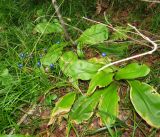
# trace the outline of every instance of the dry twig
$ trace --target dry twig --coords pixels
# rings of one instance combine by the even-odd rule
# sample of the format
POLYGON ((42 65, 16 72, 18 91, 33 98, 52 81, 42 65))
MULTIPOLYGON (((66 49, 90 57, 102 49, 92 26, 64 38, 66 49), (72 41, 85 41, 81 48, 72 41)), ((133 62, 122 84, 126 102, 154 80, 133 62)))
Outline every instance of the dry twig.
POLYGON ((160 3, 160 0, 141 0, 141 1, 153 3, 160 3))
POLYGON ((59 8, 57 4, 57 1, 56 0, 52 0, 52 3, 55 9, 55 11, 58 17, 63 29, 66 40, 69 40, 74 44, 73 40, 70 38, 69 33, 68 33, 66 28, 65 23, 61 15, 59 8))
MULTIPOLYGON (((158 48, 157 44, 146 36, 141 33, 136 27, 131 25, 132 24, 127 24, 136 31, 138 35, 142 37, 142 38, 148 42, 153 45, 153 49, 147 52, 146 52, 136 55, 123 59, 117 61, 107 64, 98 70, 99 71, 101 71, 110 66, 124 62, 130 60, 144 56, 149 55, 156 51, 158 48)), ((84 17, 82 18, 92 22, 105 25, 106 26, 110 28, 115 31, 118 31, 111 25, 107 25, 97 21, 95 21, 84 17)))
POLYGON ((99 69, 98 71, 104 70, 106 68, 110 66, 124 62, 130 60, 141 57, 147 55, 151 54, 156 51, 158 47, 157 44, 147 37, 145 36, 141 33, 139 31, 136 27, 129 24, 129 26, 133 28, 133 30, 134 28, 136 32, 144 39, 153 45, 153 49, 147 52, 145 52, 141 54, 135 55, 124 59, 113 62, 106 65, 99 69))
MULTIPOLYGON (((17 126, 20 126, 26 119, 28 115, 32 115, 35 111, 35 109, 37 105, 36 103, 32 105, 32 106, 28 111, 28 112, 23 115, 19 121, 18 120, 17 126)), ((15 130, 15 128, 13 128, 10 132, 9 134, 11 135, 14 134, 15 130)))

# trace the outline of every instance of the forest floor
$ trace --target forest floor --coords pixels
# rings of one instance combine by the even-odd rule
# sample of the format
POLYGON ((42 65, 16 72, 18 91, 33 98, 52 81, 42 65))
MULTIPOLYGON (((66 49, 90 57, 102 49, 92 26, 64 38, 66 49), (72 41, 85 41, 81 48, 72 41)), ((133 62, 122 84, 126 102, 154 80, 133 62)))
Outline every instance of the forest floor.
MULTIPOLYGON (((82 136, 104 137, 110 135, 107 128, 100 125, 98 117, 93 117, 91 121, 79 125, 73 124, 65 119, 59 118, 55 125, 47 126, 48 121, 52 110, 57 100, 69 91, 75 89, 71 86, 70 86, 66 77, 62 75, 58 67, 46 73, 42 73, 39 69, 40 62, 38 62, 47 51, 46 50, 53 44, 64 41, 64 36, 61 34, 40 35, 35 32, 35 27, 38 23, 56 19, 58 19, 56 15, 52 16, 54 12, 53 5, 49 2, 36 4, 29 1, 23 2, 19 2, 9 1, 8 3, 4 2, 0 2, 0 77, 0 134, 6 134, 13 133, 18 134, 38 136, 64 137, 67 133, 69 137, 82 136), (6 77, 3 80, 2 72, 6 77), (25 115, 28 112, 32 114, 25 115), (5 74, 3 73, 5 69, 5 74)), ((69 34, 76 39, 80 34, 80 32, 73 31, 74 28, 85 31, 84 30, 95 23, 82 19, 83 16, 105 23, 109 22, 114 26, 120 26, 126 29, 128 22, 140 29, 143 34, 156 41, 160 46, 160 15, 156 11, 157 5, 149 4, 145 10, 135 9, 131 6, 124 9, 115 8, 108 5, 104 7, 98 7, 100 12, 96 13, 96 6, 90 2, 81 4, 78 1, 74 6, 74 2, 65 9, 66 3, 64 2, 61 8, 61 12, 68 27, 69 34)), ((113 127, 114 134, 111 136, 118 137, 160 137, 160 130, 150 127, 136 112, 133 107, 129 98, 129 94, 126 85, 119 90, 124 91, 119 93, 120 99, 121 101, 119 105, 121 109, 119 113, 117 125, 113 127)), ((158 49, 154 54, 136 59, 140 63, 146 63, 151 69, 151 73, 146 77, 142 80, 153 86, 160 94, 160 53, 158 49)), ((139 44, 133 44, 124 55, 112 56, 113 52, 110 57, 116 60, 146 51, 149 48, 140 47, 136 46, 139 44)), ((88 48, 84 51, 87 59, 95 56, 99 56, 102 54, 95 50, 88 48)), ((80 90, 85 91, 88 86, 87 82, 80 81, 80 90)), ((76 50, 73 46, 71 50, 76 50)))

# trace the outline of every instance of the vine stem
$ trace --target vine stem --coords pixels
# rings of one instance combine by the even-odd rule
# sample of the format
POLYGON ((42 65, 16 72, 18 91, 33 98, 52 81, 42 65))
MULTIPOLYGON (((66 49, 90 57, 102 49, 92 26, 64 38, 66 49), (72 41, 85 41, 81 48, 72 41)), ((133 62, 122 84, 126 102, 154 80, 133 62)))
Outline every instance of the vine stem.
MULTIPOLYGON (((149 38, 141 33, 136 27, 130 24, 127 24, 136 31, 138 35, 142 37, 142 38, 148 42, 153 45, 153 46, 152 50, 146 52, 136 55, 122 59, 111 63, 107 64, 99 69, 98 71, 101 71, 108 67, 112 66, 113 65, 121 63, 127 61, 137 58, 144 56, 149 55, 156 51, 158 49, 158 45, 153 41, 149 38)), ((104 25, 114 30, 114 31, 118 31, 111 25, 107 25, 97 21, 89 19, 85 17, 82 18, 92 22, 104 25)))

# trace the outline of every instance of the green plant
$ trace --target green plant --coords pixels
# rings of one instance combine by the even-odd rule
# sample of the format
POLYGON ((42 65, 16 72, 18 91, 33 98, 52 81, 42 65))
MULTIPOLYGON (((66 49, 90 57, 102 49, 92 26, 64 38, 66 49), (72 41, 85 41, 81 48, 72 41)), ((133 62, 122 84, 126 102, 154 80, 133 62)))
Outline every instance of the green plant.
POLYGON ((109 67, 101 71, 97 71, 106 63, 108 56, 107 58, 103 56, 98 58, 93 58, 85 60, 83 54, 83 48, 87 46, 88 47, 102 43, 106 40, 108 40, 109 30, 103 25, 99 24, 93 26, 85 31, 83 33, 76 41, 77 44, 77 54, 71 51, 64 51, 64 47, 70 46, 70 44, 64 43, 56 44, 52 46, 48 53, 50 55, 53 49, 54 56, 50 56, 46 55, 42 60, 42 63, 45 59, 44 63, 45 67, 51 63, 54 63, 58 61, 61 71, 70 79, 74 80, 73 85, 74 87, 78 87, 78 80, 86 81, 90 80, 88 90, 84 93, 81 92, 81 90, 76 90, 79 88, 75 88, 75 92, 68 93, 57 102, 55 108, 54 107, 48 126, 54 123, 56 117, 62 117, 64 116, 70 120, 71 122, 79 124, 88 120, 95 114, 101 119, 101 124, 105 126, 110 127, 115 123, 118 116, 119 108, 118 102, 120 101, 118 94, 118 90, 124 82, 129 84, 130 92, 130 99, 135 109, 140 116, 150 125, 156 128, 160 128, 159 120, 160 116, 159 109, 160 111, 160 96, 151 86, 136 79, 147 76, 150 72, 150 68, 144 64, 131 63, 121 68, 114 66, 109 67), (56 50, 58 46, 58 52, 56 50))
MULTIPOLYGON (((89 131, 88 127, 96 117, 101 119, 100 125, 106 126, 93 132, 95 133, 107 129, 112 136, 119 136, 124 131, 118 128, 124 126, 122 121, 117 118, 119 111, 119 104, 120 100, 119 96, 121 85, 127 84, 133 86, 130 93, 132 103, 138 113, 147 121, 153 120, 157 118, 157 108, 155 107, 153 115, 144 116, 148 111, 146 107, 143 109, 139 104, 144 104, 140 97, 144 94, 148 95, 144 97, 150 105, 152 109, 155 106, 152 100, 146 99, 150 95, 155 100, 159 100, 159 94, 150 94, 152 89, 146 84, 130 80, 131 76, 127 75, 121 67, 113 66, 99 72, 97 70, 106 64, 111 62, 111 58, 121 58, 125 56, 130 43, 126 42, 129 29, 122 27, 115 28, 122 33, 111 32, 104 26, 99 25, 93 26, 86 31, 79 37, 79 33, 72 28, 78 28, 84 30, 91 25, 82 19, 80 21, 80 16, 84 16, 91 17, 95 11, 95 3, 92 1, 84 1, 64 0, 62 6, 60 1, 61 8, 64 19, 69 25, 68 31, 75 40, 76 46, 64 40, 63 35, 63 31, 60 24, 56 19, 52 19, 54 12, 50 1, 34 5, 31 0, 23 1, 18 1, 4 0, 0 2, 0 51, 0 125, 0 133, 5 134, 9 133, 14 128, 16 134, 22 134, 26 132, 31 135, 34 134, 39 134, 39 126, 41 129, 41 123, 47 122, 36 115, 28 116, 22 124, 17 124, 25 112, 27 112, 29 106, 31 106, 41 99, 45 98, 44 102, 39 102, 43 109, 54 109, 48 124, 52 124, 58 119, 65 118, 68 123, 68 137, 72 128, 78 135, 73 123, 84 123, 84 129, 89 131), (135 87, 145 87, 143 94, 135 87), (137 99, 142 101, 137 104, 137 99), (112 128, 116 133, 112 134, 112 128), (29 124, 24 122, 29 120, 29 124), (127 77, 121 77, 125 75, 127 77)), ((159 71, 154 69, 145 81, 158 87, 159 81, 158 77, 159 71)), ((142 69, 146 72, 146 76, 149 70, 145 65, 140 65, 136 63, 132 63, 130 67, 142 69)), ((123 2, 119 0, 115 0, 112 4, 117 5, 121 8, 125 7, 123 2)), ((134 133, 138 127, 137 119, 134 118, 134 133)), ((139 77, 144 75, 135 72, 134 76, 139 77)), ((126 103, 132 112, 132 107, 126 103)), ((155 30, 158 25, 153 25, 155 30)), ((127 101, 122 99, 120 103, 127 101)), ((55 128, 56 124, 50 127, 55 128)), ((158 22, 155 17, 154 22, 158 22)), ((82 129, 80 132, 86 132, 82 129)))

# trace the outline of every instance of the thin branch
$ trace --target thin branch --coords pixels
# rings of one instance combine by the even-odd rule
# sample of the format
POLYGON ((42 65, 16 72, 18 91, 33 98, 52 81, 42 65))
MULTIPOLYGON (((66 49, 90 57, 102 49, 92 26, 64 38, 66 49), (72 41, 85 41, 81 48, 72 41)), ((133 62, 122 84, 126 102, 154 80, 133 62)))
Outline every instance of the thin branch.
MULTIPOLYGON (((28 115, 32 115, 35 111, 35 109, 37 105, 36 103, 32 105, 32 106, 28 111, 28 112, 23 115, 19 121, 18 120, 17 126, 20 126, 26 119, 28 115)), ((15 130, 15 128, 13 128, 9 134, 11 135, 14 134, 15 130)))
MULTIPOLYGON (((110 63, 104 66, 97 71, 101 71, 110 66, 124 62, 130 60, 141 57, 147 55, 149 55, 156 51, 158 49, 158 45, 153 41, 146 36, 141 33, 136 27, 131 25, 132 24, 127 24, 136 31, 138 35, 139 35, 145 40, 153 45, 153 49, 147 52, 133 56, 120 60, 110 63)), ((117 31, 120 32, 114 28, 111 24, 107 25, 100 22, 89 19, 85 17, 82 18, 92 22, 104 25, 110 28, 115 31, 117 31)), ((130 39, 134 40, 133 38, 130 39)), ((142 42, 137 41, 140 43, 142 42)), ((149 44, 148 46, 150 47, 149 44)), ((128 38, 130 38, 129 36, 128 38)))
POLYGON ((65 37, 66 37, 66 40, 71 40, 72 44, 73 42, 70 37, 68 32, 67 31, 64 20, 63 19, 60 12, 59 8, 57 4, 57 1, 56 0, 52 0, 52 3, 55 9, 55 11, 58 17, 63 29, 65 37))
POLYGON ((76 30, 81 33, 83 33, 83 31, 82 30, 78 28, 73 26, 66 23, 65 24, 65 25, 70 27, 76 30))
MULTIPOLYGON (((33 115, 36 110, 37 106, 44 101, 44 98, 43 97, 47 96, 45 95, 49 93, 48 92, 52 89, 54 88, 51 88, 48 90, 46 90, 48 91, 44 93, 46 94, 42 95, 44 96, 39 98, 37 102, 32 104, 28 111, 21 117, 17 124, 17 126, 19 126, 27 119, 28 115, 33 115)), ((9 135, 10 135, 14 134, 15 130, 15 128, 14 128, 10 131, 9 135)))
POLYGON ((152 3, 160 3, 160 0, 140 0, 142 1, 152 3))
MULTIPOLYGON (((114 31, 119 33, 122 34, 122 32, 121 32, 115 28, 110 24, 105 24, 98 21, 93 20, 85 17, 81 17, 84 19, 94 23, 101 24, 105 26, 106 26, 114 31)), ((142 44, 142 41, 137 40, 127 35, 125 35, 127 38, 134 41, 138 44, 144 45, 148 47, 151 47, 143 42, 142 44)), ((135 34, 135 33, 134 32, 134 34, 135 34)), ((124 34, 123 33, 123 35, 124 35, 124 34)))
POLYGON ((141 37, 153 45, 153 49, 147 52, 133 56, 120 60, 110 63, 104 66, 97 71, 101 71, 110 66, 124 62, 130 60, 144 56, 149 55, 156 51, 158 47, 157 44, 147 37, 145 36, 141 33, 139 31, 136 27, 129 24, 128 25, 134 29, 141 37))

